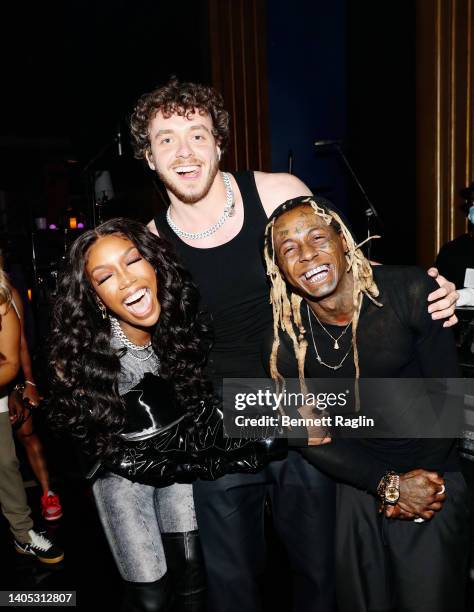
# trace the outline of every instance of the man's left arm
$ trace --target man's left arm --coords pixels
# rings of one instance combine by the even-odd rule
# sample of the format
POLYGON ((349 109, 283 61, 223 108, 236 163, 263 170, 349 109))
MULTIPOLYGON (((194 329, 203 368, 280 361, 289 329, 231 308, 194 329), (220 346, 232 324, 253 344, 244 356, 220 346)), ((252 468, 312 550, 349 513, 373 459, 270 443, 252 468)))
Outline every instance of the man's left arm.
POLYGON ((40 403, 40 398, 34 378, 33 373, 31 358, 29 351, 25 330, 24 307, 19 293, 16 289, 12 287, 12 296, 18 312, 20 323, 21 332, 20 343, 20 362, 25 384, 23 395, 23 397, 29 400, 30 404, 36 405, 40 403))
POLYGON ((407 318, 407 322, 415 335, 417 357, 424 378, 457 378, 459 374, 458 358, 453 334, 451 330, 443 329, 450 326, 443 322, 439 312, 434 316, 430 306, 427 312, 426 301, 432 302, 432 297, 437 295, 444 288, 436 289, 434 280, 430 279, 421 269, 413 268, 413 274, 406 278, 406 290, 400 297, 400 304, 404 304, 403 309, 407 318))
MULTIPOLYGON (((452 332, 442 328, 448 326, 436 320, 443 318, 430 316, 426 310, 426 302, 441 289, 434 289, 434 284, 421 269, 413 269, 413 274, 406 278, 405 291, 396 292, 399 298, 398 306, 400 314, 414 334, 418 361, 423 378, 455 378, 459 376, 457 353, 452 332)), ((412 520, 416 517, 420 517, 424 520, 429 520, 442 509, 445 499, 445 483, 442 475, 433 470, 427 471, 427 466, 423 466, 424 469, 415 469, 400 475, 400 499, 396 506, 383 508, 386 517, 412 520)), ((426 459, 429 463, 439 450, 444 455, 449 454, 449 447, 452 442, 448 439, 426 440, 426 459)))
POLYGON ((290 199, 301 196, 311 196, 312 192, 302 181, 295 176, 287 173, 274 173, 254 172, 257 189, 263 206, 268 218, 279 205, 290 199))

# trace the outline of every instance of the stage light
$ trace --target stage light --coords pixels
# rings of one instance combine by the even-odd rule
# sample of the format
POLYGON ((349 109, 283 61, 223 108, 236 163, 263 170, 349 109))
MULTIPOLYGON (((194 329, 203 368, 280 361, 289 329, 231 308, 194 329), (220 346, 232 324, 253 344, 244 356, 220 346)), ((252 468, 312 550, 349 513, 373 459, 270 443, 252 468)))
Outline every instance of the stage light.
POLYGON ((49 227, 50 230, 56 230, 57 228, 58 227, 54 224, 50 224, 49 227))
POLYGON ((69 228, 72 229, 77 229, 77 218, 75 217, 70 217, 69 220, 69 228))
POLYGON ((29 301, 32 301, 32 290, 33 289, 29 288, 27 290, 27 296, 29 301))
POLYGON ((81 222, 77 224, 77 228, 80 229, 84 229, 85 226, 83 222, 82 224, 81 222))

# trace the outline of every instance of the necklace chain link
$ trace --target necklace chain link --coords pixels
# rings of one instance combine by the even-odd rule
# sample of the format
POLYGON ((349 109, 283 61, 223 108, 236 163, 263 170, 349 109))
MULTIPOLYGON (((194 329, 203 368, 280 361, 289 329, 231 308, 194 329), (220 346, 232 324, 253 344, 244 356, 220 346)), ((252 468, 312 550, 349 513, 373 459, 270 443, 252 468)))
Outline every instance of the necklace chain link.
POLYGON ((166 219, 168 224, 175 234, 182 238, 193 240, 203 239, 212 235, 224 224, 229 217, 233 216, 234 212, 235 201, 229 174, 224 172, 220 172, 222 177, 226 191, 226 202, 223 213, 216 223, 207 229, 200 232, 188 232, 180 229, 174 222, 171 217, 170 207, 168 207, 166 214, 166 219))
POLYGON ((330 333, 319 319, 312 309, 308 308, 309 312, 313 315, 321 327, 324 331, 334 342, 334 349, 337 350, 340 348, 338 342, 347 331, 351 323, 351 321, 349 321, 343 330, 337 338, 336 338, 330 333))
POLYGON ((151 339, 147 344, 143 345, 139 345, 135 344, 129 340, 121 328, 119 321, 115 317, 109 316, 110 320, 112 332, 114 336, 118 338, 121 342, 129 351, 132 357, 139 361, 146 361, 153 356, 158 359, 155 354, 153 349, 151 339), (145 357, 140 357, 131 351, 136 351, 140 352, 149 349, 148 355, 147 353, 145 357))
MULTIPOLYGON (((315 340, 312 327, 310 311, 309 305, 307 304, 308 317, 310 329, 311 336, 317 360, 321 364, 328 368, 333 370, 337 370, 341 368, 344 362, 348 356, 352 349, 352 341, 348 350, 338 365, 332 365, 327 363, 323 361, 318 351, 315 340)), ((346 328, 345 332, 349 326, 350 322, 346 328)), ((334 339, 331 334, 327 334, 329 335, 334 339)), ((343 335, 341 335, 338 339, 343 335)))

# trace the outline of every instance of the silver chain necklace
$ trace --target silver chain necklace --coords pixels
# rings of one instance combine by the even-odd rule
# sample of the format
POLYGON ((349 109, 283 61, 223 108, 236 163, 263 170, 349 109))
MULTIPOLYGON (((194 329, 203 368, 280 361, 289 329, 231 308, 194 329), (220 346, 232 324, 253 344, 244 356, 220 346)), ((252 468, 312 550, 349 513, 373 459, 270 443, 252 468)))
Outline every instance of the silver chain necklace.
POLYGON ((234 196, 229 175, 228 173, 222 172, 221 173, 226 191, 226 202, 223 213, 216 223, 207 229, 200 232, 189 232, 181 230, 173 221, 171 218, 170 205, 168 208, 166 214, 166 219, 168 224, 175 234, 182 238, 193 240, 203 239, 212 235, 221 227, 229 217, 233 216, 235 203, 234 200, 234 196))
POLYGON ((312 340, 317 360, 321 364, 328 368, 333 370, 337 370, 341 368, 344 362, 348 356, 352 349, 352 341, 348 350, 338 365, 334 365, 328 364, 324 362, 318 352, 313 332, 310 313, 310 309, 307 303, 308 317, 309 323, 312 340))
POLYGON ((128 349, 132 357, 139 361, 145 361, 149 359, 154 356, 158 359, 155 354, 153 350, 151 340, 147 344, 143 345, 137 345, 133 343, 127 338, 120 325, 118 320, 114 317, 110 316, 110 320, 112 332, 115 337, 119 339, 124 346, 128 349), (132 352, 133 351, 141 352, 142 351, 149 350, 145 357, 140 357, 132 352))
POLYGON ((313 315, 316 319, 319 324, 324 331, 334 342, 334 350, 338 350, 340 347, 338 342, 341 338, 347 331, 351 323, 351 321, 349 321, 345 328, 343 330, 337 338, 334 337, 325 327, 319 319, 312 309, 309 308, 309 310, 313 315))

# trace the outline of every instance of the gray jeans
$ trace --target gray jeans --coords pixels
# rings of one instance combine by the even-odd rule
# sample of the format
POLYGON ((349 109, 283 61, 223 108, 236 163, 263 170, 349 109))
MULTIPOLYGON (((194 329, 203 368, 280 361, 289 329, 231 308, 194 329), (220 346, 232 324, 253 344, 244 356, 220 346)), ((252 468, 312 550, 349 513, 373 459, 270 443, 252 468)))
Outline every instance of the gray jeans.
POLYGON ((118 475, 109 473, 94 482, 93 491, 100 519, 119 571, 124 580, 135 582, 153 582, 159 579, 166 573, 167 567, 160 533, 188 532, 197 529, 192 489, 192 485, 176 484, 167 487, 157 488, 132 482, 118 475))

